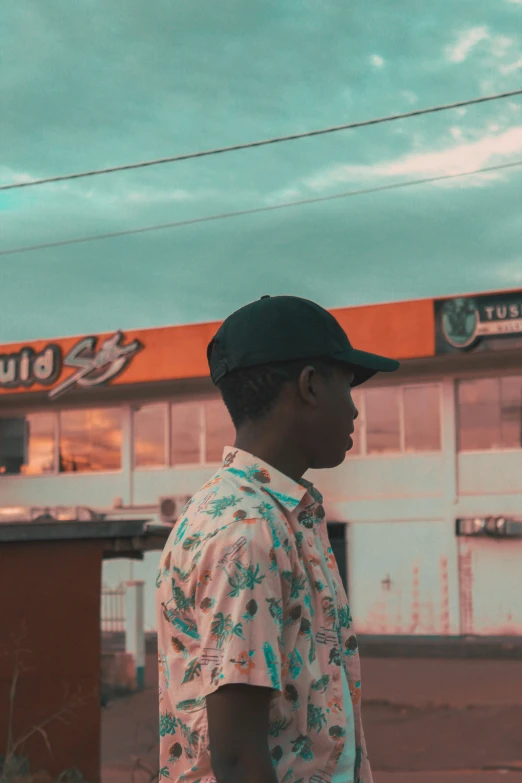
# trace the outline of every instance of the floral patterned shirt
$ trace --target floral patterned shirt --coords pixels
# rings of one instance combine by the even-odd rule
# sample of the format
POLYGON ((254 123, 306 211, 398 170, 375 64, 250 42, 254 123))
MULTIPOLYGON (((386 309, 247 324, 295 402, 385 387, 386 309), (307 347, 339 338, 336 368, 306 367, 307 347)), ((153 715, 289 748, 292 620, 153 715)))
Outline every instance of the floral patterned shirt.
POLYGON ((321 494, 305 479, 297 483, 241 449, 225 448, 223 467, 189 501, 171 534, 163 552, 157 582, 160 726, 160 776, 176 783, 217 783, 212 771, 205 697, 227 683, 242 683, 272 688, 268 745, 279 783, 331 783, 346 742, 347 717, 344 707, 341 665, 347 675, 353 708, 356 754, 354 783, 372 783, 361 719, 361 681, 358 648, 347 599, 327 533, 321 494))

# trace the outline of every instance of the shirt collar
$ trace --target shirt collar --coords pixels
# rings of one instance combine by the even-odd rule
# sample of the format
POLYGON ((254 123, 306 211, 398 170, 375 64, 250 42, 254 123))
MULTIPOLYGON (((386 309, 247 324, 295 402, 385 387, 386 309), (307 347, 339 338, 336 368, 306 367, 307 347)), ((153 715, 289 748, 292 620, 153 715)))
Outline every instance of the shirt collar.
POLYGON ((321 504, 323 499, 321 495, 312 484, 304 479, 297 482, 248 452, 228 446, 224 448, 223 459, 223 468, 245 481, 258 487, 269 494, 283 506, 291 511, 297 507, 308 492, 315 501, 321 504))

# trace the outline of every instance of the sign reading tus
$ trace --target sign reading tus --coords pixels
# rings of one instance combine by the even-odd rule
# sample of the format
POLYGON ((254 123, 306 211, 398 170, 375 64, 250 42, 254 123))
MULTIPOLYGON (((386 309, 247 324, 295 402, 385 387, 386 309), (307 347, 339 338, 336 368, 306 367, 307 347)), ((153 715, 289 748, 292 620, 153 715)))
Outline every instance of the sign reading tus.
POLYGON ((118 332, 103 341, 98 347, 98 337, 90 336, 80 339, 64 356, 60 345, 50 344, 37 354, 31 346, 24 347, 17 353, 0 355, 0 388, 29 388, 36 384, 51 387, 48 398, 55 399, 73 388, 99 386, 113 379, 122 373, 143 346, 137 339, 124 346, 124 336, 122 332, 118 332), (73 372, 56 385, 65 368, 73 368, 73 372))
MULTIPOLYGON (((472 297, 462 297, 435 302, 437 353, 443 353, 456 349, 466 350, 478 347, 480 343, 492 339, 522 336, 522 291, 521 293, 489 294, 472 297)), ((504 345, 509 348, 509 340, 504 345)))

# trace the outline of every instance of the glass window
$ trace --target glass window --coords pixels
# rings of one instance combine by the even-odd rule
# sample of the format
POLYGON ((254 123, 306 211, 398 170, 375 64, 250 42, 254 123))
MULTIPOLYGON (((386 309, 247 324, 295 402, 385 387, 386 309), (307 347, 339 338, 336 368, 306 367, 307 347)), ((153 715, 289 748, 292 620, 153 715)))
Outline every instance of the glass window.
POLYGON ((506 377, 501 379, 501 417, 502 443, 504 448, 522 448, 522 376, 517 377, 506 377))
POLYGON ((439 385, 431 385, 405 387, 403 391, 404 419, 404 447, 406 452, 422 452, 437 451, 441 449, 440 404, 439 385))
POLYGON ((400 451, 400 415, 399 411, 400 389, 395 387, 387 388, 372 388, 365 391, 365 414, 367 449, 367 453, 383 453, 400 451))
POLYGON ((347 455, 359 455, 361 452, 361 434, 364 424, 362 412, 362 391, 358 389, 354 389, 351 394, 353 402, 359 413, 358 418, 354 421, 355 430, 352 436, 353 446, 347 453, 347 455))
POLYGON ((500 394, 501 390, 500 379, 487 378, 459 382, 458 390, 459 447, 461 451, 485 450, 502 448, 502 436, 500 394))
POLYGON ((133 418, 134 453, 134 466, 138 468, 165 466, 166 462, 166 420, 167 403, 144 405, 134 411, 133 418))
POLYGON ((121 410, 117 408, 93 409, 62 411, 60 415, 60 472, 112 471, 121 469, 122 425, 121 420, 121 410))
POLYGON ((38 475, 53 472, 55 468, 55 415, 35 413, 24 416, 0 419, 0 473, 11 474, 38 475))
POLYGON ((222 400, 218 399, 205 403, 206 433, 205 463, 222 462, 224 446, 232 446, 235 441, 235 429, 233 425, 227 409, 222 400))
POLYGON ((171 461, 173 465, 197 464, 201 463, 201 404, 194 402, 182 402, 171 405, 171 461))

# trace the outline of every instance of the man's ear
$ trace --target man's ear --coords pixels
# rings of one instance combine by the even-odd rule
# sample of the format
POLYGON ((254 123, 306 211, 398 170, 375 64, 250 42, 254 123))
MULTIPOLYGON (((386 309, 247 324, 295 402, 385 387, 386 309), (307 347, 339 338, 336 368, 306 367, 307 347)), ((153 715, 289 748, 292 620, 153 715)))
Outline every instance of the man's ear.
POLYGON ((304 368, 300 374, 298 381, 298 388, 299 394, 303 402, 308 405, 316 408, 318 403, 317 390, 317 384, 318 374, 314 367, 310 365, 304 368))

